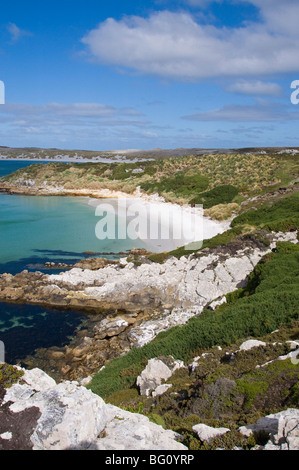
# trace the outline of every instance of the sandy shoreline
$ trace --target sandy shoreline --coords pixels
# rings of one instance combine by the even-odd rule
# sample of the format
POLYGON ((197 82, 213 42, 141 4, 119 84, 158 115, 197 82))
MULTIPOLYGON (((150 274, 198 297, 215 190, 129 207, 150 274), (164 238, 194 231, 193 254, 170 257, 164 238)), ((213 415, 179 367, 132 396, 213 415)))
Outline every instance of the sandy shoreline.
MULTIPOLYGON (((116 213, 122 219, 126 218, 128 213, 135 215, 132 221, 133 229, 138 228, 140 237, 139 237, 145 244, 145 248, 151 251, 170 251, 176 248, 197 242, 201 242, 205 239, 209 239, 219 234, 224 232, 230 228, 230 221, 225 221, 221 222, 213 220, 203 215, 203 209, 199 207, 184 206, 166 201, 157 194, 149 195, 141 193, 139 188, 132 194, 127 194, 120 191, 103 190, 102 194, 105 199, 115 200, 111 204, 111 211, 116 213)), ((101 209, 102 203, 90 196, 89 201, 89 205, 101 209)), ((201 243, 197 243, 199 250, 201 247, 201 243)), ((108 201, 104 201, 105 207, 108 201)))
MULTIPOLYGON (((109 205, 108 212, 113 212, 128 224, 130 229, 129 238, 142 240, 144 246, 148 251, 157 252, 170 251, 176 248, 211 238, 229 229, 231 220, 219 222, 203 215, 203 210, 199 207, 183 206, 171 202, 167 202, 157 194, 148 195, 141 192, 139 187, 131 194, 118 190, 104 189, 67 189, 63 187, 43 186, 36 187, 35 184, 27 186, 4 183, 0 187, 0 192, 11 194, 33 196, 63 196, 87 198, 88 204, 94 207, 95 211, 100 210, 103 205, 109 205), (134 209, 136 214, 135 219, 129 221, 128 214, 134 214, 134 209)), ((201 248, 200 242, 197 249, 201 248)))

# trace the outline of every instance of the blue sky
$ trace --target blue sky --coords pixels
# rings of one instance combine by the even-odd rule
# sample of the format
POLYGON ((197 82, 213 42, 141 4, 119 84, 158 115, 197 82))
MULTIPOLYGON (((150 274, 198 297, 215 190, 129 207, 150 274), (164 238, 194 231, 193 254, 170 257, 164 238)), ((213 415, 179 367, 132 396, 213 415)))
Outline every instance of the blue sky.
POLYGON ((201 0, 108 1, 90 0, 73 2, 69 0, 15 0, 1 5, 0 28, 0 78, 5 84, 5 104, 0 105, 0 145, 23 147, 28 146, 99 150, 135 148, 141 149, 186 147, 219 148, 233 148, 253 146, 298 146, 299 105, 291 104, 291 82, 299 79, 299 2, 295 0, 201 0))

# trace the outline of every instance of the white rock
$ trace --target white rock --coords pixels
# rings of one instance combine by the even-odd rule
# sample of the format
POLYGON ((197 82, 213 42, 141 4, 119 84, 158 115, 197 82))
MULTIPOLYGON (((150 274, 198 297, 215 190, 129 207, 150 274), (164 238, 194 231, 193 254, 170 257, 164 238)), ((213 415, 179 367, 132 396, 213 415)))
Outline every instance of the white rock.
POLYGON ((264 431, 268 433, 270 438, 269 441, 264 448, 264 450, 269 450, 275 448, 278 450, 299 450, 299 409, 288 409, 278 413, 269 415, 259 420, 255 424, 241 427, 238 431, 245 436, 249 436, 253 433, 264 431))
POLYGON ((214 310, 219 306, 224 305, 222 304, 227 303, 226 297, 224 295, 221 299, 213 301, 210 305, 209 303, 209 308, 213 310, 214 310))
POLYGON ((136 383, 140 390, 140 394, 143 395, 149 396, 151 392, 156 390, 162 383, 168 380, 173 374, 176 370, 180 368, 185 367, 183 361, 175 361, 172 357, 168 357, 169 367, 166 363, 159 359, 154 358, 149 360, 147 366, 137 378, 136 383))
POLYGON ((22 380, 23 380, 36 391, 43 391, 50 390, 56 387, 56 383, 54 379, 50 377, 44 372, 37 368, 33 368, 35 369, 29 370, 22 369, 24 373, 23 377, 22 375, 22 380))
MULTIPOLYGON (((35 370, 33 375, 24 373, 31 385, 27 383, 18 383, 7 389, 2 404, 7 404, 11 412, 18 413, 35 406, 40 412, 33 429, 29 428, 29 436, 25 436, 32 442, 32 450, 185 450, 189 450, 182 444, 176 441, 181 437, 171 430, 164 430, 162 426, 150 422, 148 418, 142 415, 125 411, 111 405, 106 405, 102 399, 85 388, 80 386, 75 382, 63 382, 52 388, 45 386, 44 390, 37 391, 38 385, 33 382, 33 378, 42 377, 44 384, 52 385, 52 380, 47 381, 45 375, 42 371, 35 370)), ((14 438, 9 422, 5 431, 1 433, 0 438, 4 440, 9 440, 14 438)))
POLYGON ((152 396, 154 397, 159 396, 165 393, 168 389, 172 387, 172 384, 164 384, 159 386, 152 392, 152 396))
POLYGON ((171 377, 172 373, 171 369, 163 362, 158 359, 150 359, 146 367, 138 377, 136 383, 140 390, 140 394, 143 395, 149 396, 151 391, 156 389, 160 384, 161 386, 162 381, 167 381, 171 377))
POLYGON ((1 439, 6 440, 11 440, 12 436, 12 433, 10 432, 4 432, 6 433, 2 433, 0 436, 1 439))
POLYGON ((239 350, 242 351, 246 351, 250 350, 255 347, 266 346, 266 343, 258 340, 248 340, 244 342, 243 342, 240 347, 239 350))
POLYGON ((186 446, 176 441, 180 436, 176 433, 170 430, 165 430, 160 426, 150 422, 148 418, 142 415, 135 413, 130 413, 111 405, 107 405, 109 423, 106 427, 102 438, 97 440, 93 449, 102 450, 188 450, 186 446))
POLYGON ((176 324, 184 324, 194 315, 201 312, 206 305, 245 285, 249 275, 261 258, 275 247, 278 240, 287 239, 296 242, 297 232, 291 232, 287 234, 273 234, 274 240, 271 247, 259 249, 248 246, 233 255, 223 247, 221 254, 214 252, 207 252, 198 257, 194 255, 184 256, 180 259, 174 257, 168 258, 162 266, 158 263, 144 264, 136 266, 132 263, 121 262, 121 267, 117 265, 109 266, 94 271, 75 268, 61 274, 48 276, 49 285, 54 284, 55 288, 60 288, 63 292, 67 286, 68 297, 82 295, 84 299, 112 304, 121 307, 136 296, 145 305, 152 305, 152 297, 158 304, 167 305, 172 312, 164 317, 131 330, 130 337, 135 346, 140 347, 152 340, 157 334, 170 328, 176 324), (159 327, 153 327, 153 323, 159 327))
POLYGON ((204 424, 199 424, 194 426, 193 425, 192 429, 198 436, 201 441, 209 443, 210 440, 214 438, 230 432, 230 429, 222 427, 218 428, 214 428, 206 425, 204 424))
POLYGON ((32 389, 27 385, 15 384, 7 391, 3 401, 6 403, 11 401, 10 410, 15 413, 31 407, 35 407, 39 408, 41 415, 38 420, 37 425, 30 439, 33 444, 33 450, 49 450, 84 449, 88 448, 89 444, 94 441, 107 424, 107 418, 105 408, 105 402, 99 397, 83 387, 78 387, 75 383, 65 382, 58 385, 54 388, 43 391, 35 392, 35 384, 32 389))

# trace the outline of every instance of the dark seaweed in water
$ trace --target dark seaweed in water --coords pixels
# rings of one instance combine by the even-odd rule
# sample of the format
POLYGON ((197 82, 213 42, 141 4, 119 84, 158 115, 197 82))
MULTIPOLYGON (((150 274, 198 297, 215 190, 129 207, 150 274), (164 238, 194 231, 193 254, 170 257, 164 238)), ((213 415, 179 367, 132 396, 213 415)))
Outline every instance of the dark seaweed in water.
POLYGON ((33 355, 36 349, 43 348, 48 348, 53 346, 62 347, 69 343, 86 316, 73 311, 62 311, 55 309, 50 309, 37 306, 0 303, 0 341, 3 341, 5 348, 5 362, 12 364, 20 362, 29 355, 33 355))

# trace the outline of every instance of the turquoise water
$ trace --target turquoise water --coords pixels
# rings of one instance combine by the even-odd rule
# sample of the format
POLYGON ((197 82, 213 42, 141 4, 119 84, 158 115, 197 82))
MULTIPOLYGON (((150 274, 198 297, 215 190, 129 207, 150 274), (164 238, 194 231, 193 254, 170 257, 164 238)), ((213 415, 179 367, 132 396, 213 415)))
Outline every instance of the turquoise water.
POLYGON ((96 236, 95 231, 96 225, 100 218, 95 216, 95 207, 89 206, 87 198, 67 197, 39 197, 7 195, 1 194, 0 202, 0 272, 9 272, 14 273, 24 269, 41 269, 45 261, 58 261, 72 263, 87 256, 84 252, 109 253, 129 250, 135 246, 136 242, 129 240, 99 240, 96 236))
MULTIPOLYGON (((0 273, 9 272, 14 274, 25 269, 48 272, 43 264, 48 261, 65 262, 71 264, 89 255, 85 251, 100 253, 127 251, 135 247, 142 247, 142 242, 127 240, 98 240, 95 234, 96 225, 100 218, 95 216, 95 207, 90 205, 88 198, 62 197, 35 197, 0 194, 0 273)), ((4 341, 5 349, 5 360, 13 364, 31 354, 38 348, 65 345, 79 326, 83 318, 79 312, 69 311, 63 312, 52 309, 46 309, 36 306, 0 303, 0 341, 4 341)), ((12 162, 0 161, 0 177, 31 164, 30 162, 12 162)), ((51 269, 51 273, 58 272, 51 269)))
MULTIPOLYGON (((45 271, 44 263, 48 261, 63 262, 71 264, 87 256, 86 252, 103 253, 115 253, 128 251, 134 247, 143 247, 142 241, 136 240, 99 240, 95 233, 96 225, 100 218, 95 215, 96 208, 89 204, 89 198, 73 197, 38 197, 0 194, 0 273, 7 272, 14 274, 24 269, 45 271)), ((27 164, 23 162, 0 162, 0 176, 27 164)), ((112 205, 117 201, 109 200, 112 205)))

